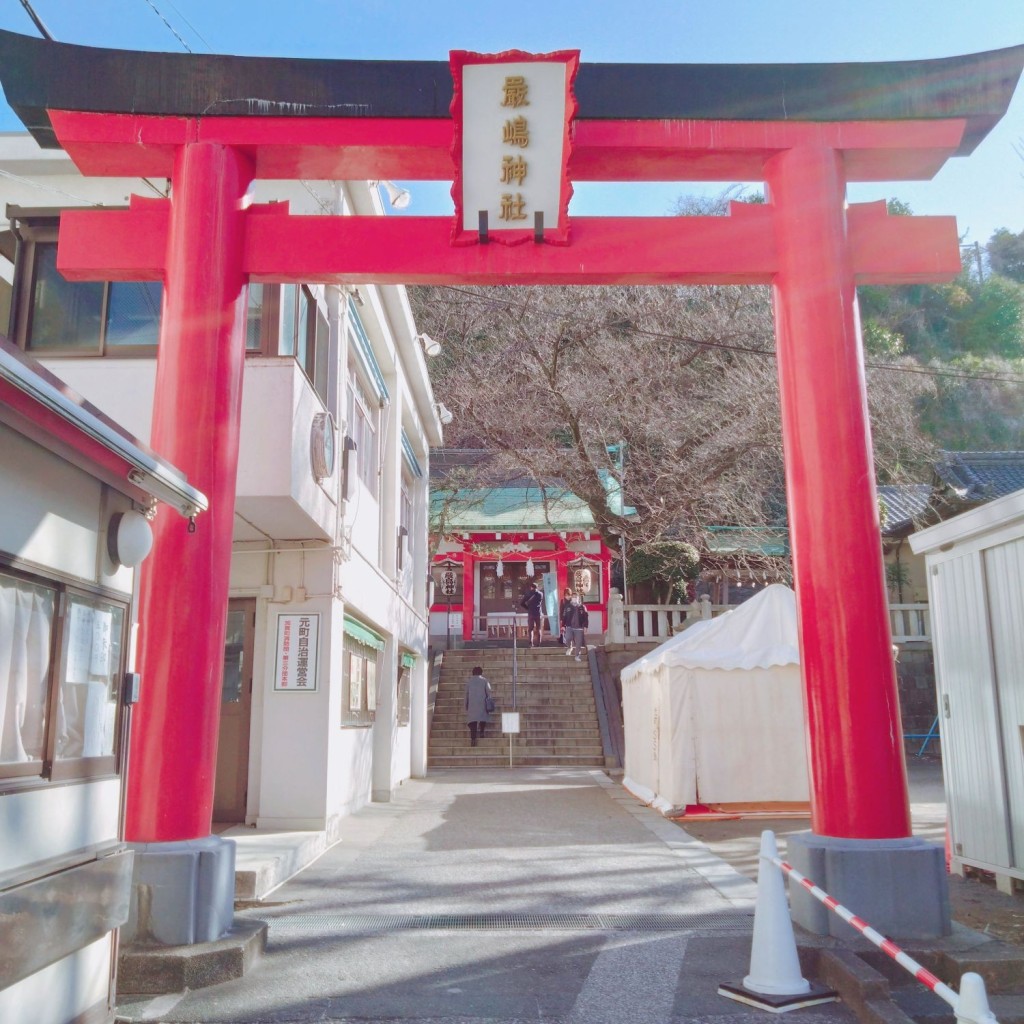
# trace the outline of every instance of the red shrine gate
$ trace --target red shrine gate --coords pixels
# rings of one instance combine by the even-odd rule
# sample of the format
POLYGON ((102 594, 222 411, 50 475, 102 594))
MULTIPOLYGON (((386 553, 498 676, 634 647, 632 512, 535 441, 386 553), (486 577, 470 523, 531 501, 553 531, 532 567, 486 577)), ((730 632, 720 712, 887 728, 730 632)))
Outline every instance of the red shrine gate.
POLYGON ((800 619, 815 834, 853 839, 907 838, 910 827, 856 306, 856 285, 948 280, 961 270, 953 217, 889 218, 883 203, 846 206, 847 182, 929 178, 953 155, 968 152, 1004 112, 1024 59, 1024 48, 949 60, 887 65, 718 66, 581 65, 567 174, 575 181, 765 181, 767 205, 736 205, 726 218, 573 218, 567 244, 451 244, 451 217, 291 217, 285 205, 248 206, 246 195, 253 179, 451 179, 455 174, 446 64, 266 60, 90 51, 1 34, 0 63, 31 67, 31 74, 2 73, 9 100, 40 138, 64 147, 84 175, 169 177, 174 187, 170 200, 133 199, 129 211, 67 211, 62 218, 58 266, 70 280, 164 280, 166 288, 158 361, 152 444, 210 497, 210 512, 190 535, 166 512, 157 516, 155 549, 144 573, 140 662, 147 684, 132 743, 128 838, 138 842, 188 840, 210 834, 223 634, 194 632, 178 611, 187 606, 197 622, 222 622, 227 601, 248 281, 351 283, 769 284, 773 287, 792 553, 800 619), (83 110, 77 81, 90 81, 90 110, 83 110))

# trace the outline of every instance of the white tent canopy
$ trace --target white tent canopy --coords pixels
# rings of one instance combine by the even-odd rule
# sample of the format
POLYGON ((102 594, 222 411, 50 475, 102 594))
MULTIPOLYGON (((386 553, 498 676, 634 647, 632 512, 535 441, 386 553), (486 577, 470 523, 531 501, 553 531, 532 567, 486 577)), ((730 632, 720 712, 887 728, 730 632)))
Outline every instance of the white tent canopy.
POLYGON ((631 792, 667 813, 697 804, 745 806, 808 801, 804 716, 800 679, 795 596, 788 587, 775 584, 723 616, 696 624, 625 668, 621 673, 626 746, 625 785, 631 792))

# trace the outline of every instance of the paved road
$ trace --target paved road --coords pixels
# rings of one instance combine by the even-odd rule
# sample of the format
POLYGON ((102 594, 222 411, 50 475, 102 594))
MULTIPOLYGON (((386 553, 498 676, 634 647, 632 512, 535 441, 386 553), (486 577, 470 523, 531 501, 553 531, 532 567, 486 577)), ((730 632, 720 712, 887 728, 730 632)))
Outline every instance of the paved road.
MULTIPOLYGON (((136 999, 118 1007, 122 1020, 232 1024, 311 1021, 544 1022, 548 1024, 697 1024, 764 1023, 764 1013, 717 996, 718 983, 742 979, 749 961, 754 885, 674 825, 641 805, 601 773, 581 770, 464 770, 443 771, 405 785, 394 803, 367 807, 348 819, 344 841, 274 894, 272 905, 244 913, 271 921, 268 951, 263 963, 245 979, 179 996, 136 999)), ((848 1010, 836 1004, 800 1011, 804 1024, 854 1021, 848 1010)))

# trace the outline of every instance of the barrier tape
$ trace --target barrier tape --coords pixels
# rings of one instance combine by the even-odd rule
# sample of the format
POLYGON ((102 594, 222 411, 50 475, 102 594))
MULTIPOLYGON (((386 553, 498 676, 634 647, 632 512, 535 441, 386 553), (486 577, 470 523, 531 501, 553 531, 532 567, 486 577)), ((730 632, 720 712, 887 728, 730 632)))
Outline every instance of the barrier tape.
POLYGON ((877 931, 786 862, 776 857, 763 857, 795 880, 816 899, 834 912, 899 964, 956 1011, 958 1006, 959 998, 957 993, 907 954, 897 945, 877 931))

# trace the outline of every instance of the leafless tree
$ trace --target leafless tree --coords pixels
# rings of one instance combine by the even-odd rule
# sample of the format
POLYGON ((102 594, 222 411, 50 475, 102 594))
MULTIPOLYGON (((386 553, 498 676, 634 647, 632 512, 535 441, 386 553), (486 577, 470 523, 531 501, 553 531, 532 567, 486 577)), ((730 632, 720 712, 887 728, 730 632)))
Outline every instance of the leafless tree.
MULTIPOLYGON (((586 502, 604 539, 613 546, 621 534, 633 548, 670 536, 707 551, 708 526, 757 526, 784 523, 782 453, 770 294, 766 287, 517 287, 414 289, 417 322, 445 346, 431 367, 435 393, 455 415, 445 434, 448 446, 487 449, 493 456, 476 468, 474 479, 483 486, 511 476, 529 477, 544 489, 568 489, 586 502)), ((908 479, 928 461, 929 447, 916 428, 915 404, 932 385, 926 376, 877 368, 869 373, 869 401, 881 479, 908 479)))

